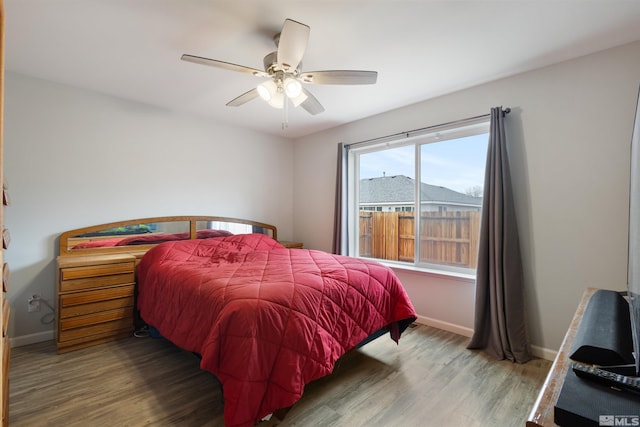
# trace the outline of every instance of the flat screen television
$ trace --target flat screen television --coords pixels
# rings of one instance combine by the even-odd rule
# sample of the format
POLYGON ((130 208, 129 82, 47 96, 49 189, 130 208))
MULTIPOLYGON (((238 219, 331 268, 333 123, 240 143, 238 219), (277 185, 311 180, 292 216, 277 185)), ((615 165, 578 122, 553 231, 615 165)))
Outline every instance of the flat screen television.
POLYGON ((635 360, 635 376, 640 376, 640 90, 639 90, 631 144, 630 192, 629 201, 629 230, 628 253, 628 267, 627 284, 634 354, 635 360))

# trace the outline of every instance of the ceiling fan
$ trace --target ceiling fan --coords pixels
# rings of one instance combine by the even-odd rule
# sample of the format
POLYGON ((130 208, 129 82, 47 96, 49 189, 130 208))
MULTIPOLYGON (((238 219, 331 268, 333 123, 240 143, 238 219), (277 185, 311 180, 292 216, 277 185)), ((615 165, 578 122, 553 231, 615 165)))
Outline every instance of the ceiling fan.
POLYGON ((345 70, 329 70, 305 72, 301 71, 301 62, 307 46, 310 31, 310 27, 306 25, 291 19, 285 19, 281 32, 274 37, 277 50, 266 55, 263 60, 264 64, 264 71, 253 68, 222 61, 187 54, 183 54, 181 60, 250 74, 269 79, 227 103, 227 106, 236 107, 244 104, 260 96, 273 107, 287 109, 289 99, 295 107, 300 106, 312 115, 318 114, 324 111, 324 107, 320 103, 302 84, 320 84, 351 85, 374 84, 377 79, 377 72, 373 71, 345 70))

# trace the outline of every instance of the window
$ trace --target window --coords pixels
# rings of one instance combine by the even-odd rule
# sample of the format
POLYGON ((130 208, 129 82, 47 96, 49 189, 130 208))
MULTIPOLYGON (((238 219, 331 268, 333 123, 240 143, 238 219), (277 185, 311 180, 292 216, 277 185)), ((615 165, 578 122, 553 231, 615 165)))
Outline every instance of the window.
POLYGON ((376 144, 349 147, 349 209, 351 221, 349 225, 349 255, 402 263, 431 269, 474 273, 476 266, 489 127, 488 118, 464 126, 431 128, 430 132, 376 144))

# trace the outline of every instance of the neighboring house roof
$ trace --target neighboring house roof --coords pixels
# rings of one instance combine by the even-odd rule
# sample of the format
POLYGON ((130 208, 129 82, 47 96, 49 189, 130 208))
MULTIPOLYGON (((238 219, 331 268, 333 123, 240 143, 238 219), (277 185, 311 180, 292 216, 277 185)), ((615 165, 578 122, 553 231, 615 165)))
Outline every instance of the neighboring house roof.
MULTIPOLYGON (((403 175, 381 177, 364 179, 360 180, 360 203, 367 204, 374 204, 378 203, 387 204, 409 204, 414 202, 415 180, 403 175)), ((421 197, 423 202, 449 204, 460 204, 478 206, 482 206, 482 198, 470 196, 450 189, 445 187, 421 183, 421 197)))

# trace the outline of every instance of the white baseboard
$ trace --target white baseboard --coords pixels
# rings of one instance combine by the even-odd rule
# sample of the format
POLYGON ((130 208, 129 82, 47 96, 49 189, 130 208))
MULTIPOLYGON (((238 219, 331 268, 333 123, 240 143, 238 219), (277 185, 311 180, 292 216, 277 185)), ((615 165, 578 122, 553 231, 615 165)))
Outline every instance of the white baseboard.
POLYGON ((473 333, 472 329, 454 324, 431 318, 422 316, 418 316, 416 323, 434 327, 440 329, 460 335, 467 337, 471 337, 473 333))
POLYGON ((531 347, 531 351, 534 356, 543 359, 551 361, 554 361, 557 354, 557 351, 556 351, 542 347, 532 345, 531 347))
POLYGON ((54 331, 53 330, 15 337, 10 339, 10 347, 18 347, 36 343, 46 341, 53 340, 55 336, 54 331))
MULTIPOLYGON (((427 317, 422 316, 418 316, 416 323, 422 324, 440 329, 470 338, 473 334, 473 329, 427 317)), ((554 361, 558 351, 551 350, 543 347, 531 345, 531 351, 532 355, 539 358, 551 361, 554 361)))

